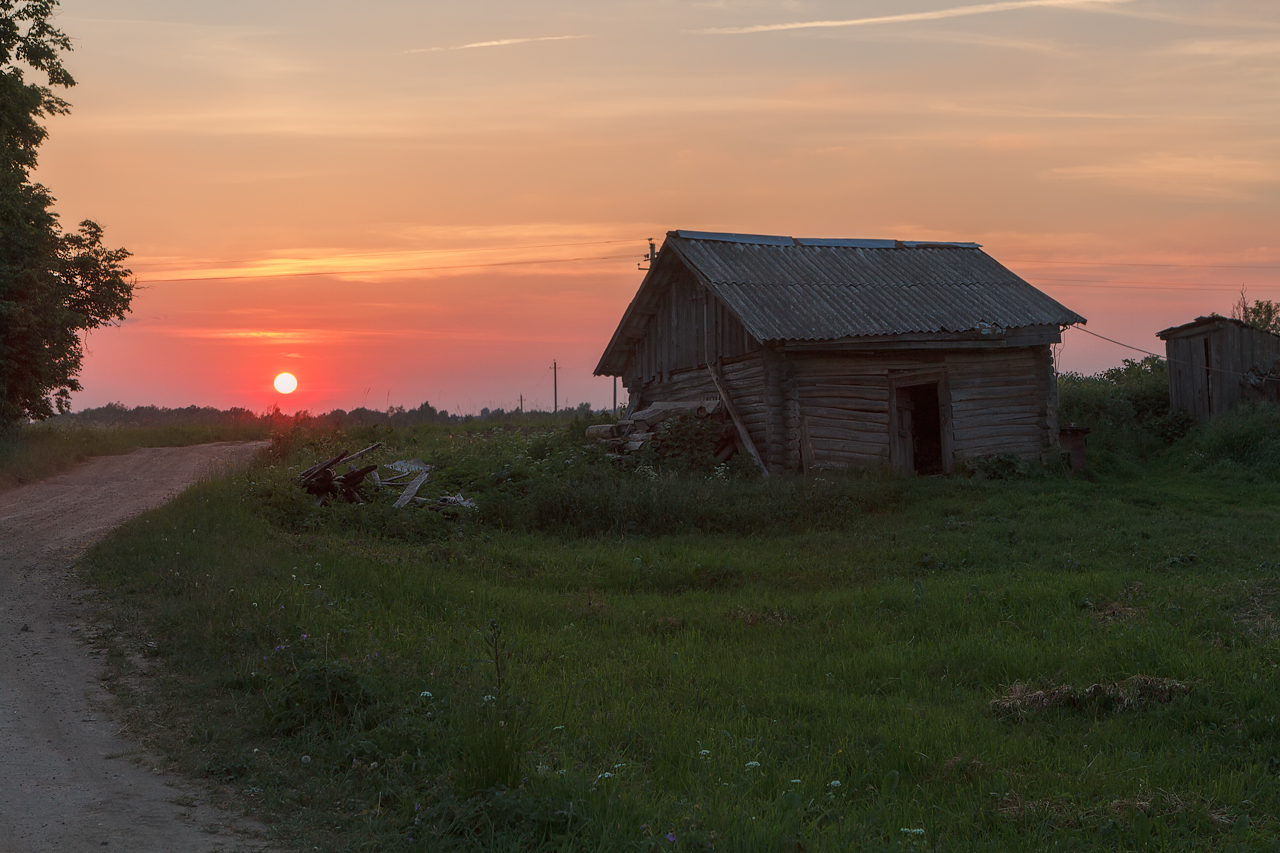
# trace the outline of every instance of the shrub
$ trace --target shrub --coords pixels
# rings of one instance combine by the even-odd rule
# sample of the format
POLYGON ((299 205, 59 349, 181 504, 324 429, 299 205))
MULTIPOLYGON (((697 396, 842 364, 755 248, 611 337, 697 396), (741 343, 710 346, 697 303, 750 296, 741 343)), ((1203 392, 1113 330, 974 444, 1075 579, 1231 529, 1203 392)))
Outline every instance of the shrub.
POLYGON ((1145 458, 1185 435, 1193 422, 1184 412, 1171 410, 1169 402, 1169 382, 1167 362, 1156 356, 1148 356, 1140 360, 1125 360, 1122 365, 1092 376, 1068 372, 1059 376, 1059 422, 1091 427, 1090 441, 1100 448, 1145 458))

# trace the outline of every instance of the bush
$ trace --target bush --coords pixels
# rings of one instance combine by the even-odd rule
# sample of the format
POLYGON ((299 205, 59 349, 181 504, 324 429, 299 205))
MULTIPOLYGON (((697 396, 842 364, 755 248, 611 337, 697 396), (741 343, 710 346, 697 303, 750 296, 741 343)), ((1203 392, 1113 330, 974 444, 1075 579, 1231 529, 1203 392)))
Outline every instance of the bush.
POLYGON ((1158 356, 1148 356, 1140 360, 1125 360, 1122 365, 1093 376, 1066 373, 1059 376, 1059 421, 1063 424, 1071 423, 1092 428, 1090 442, 1098 448, 1144 458, 1170 445, 1189 431, 1192 421, 1184 412, 1170 410, 1168 364, 1158 356))

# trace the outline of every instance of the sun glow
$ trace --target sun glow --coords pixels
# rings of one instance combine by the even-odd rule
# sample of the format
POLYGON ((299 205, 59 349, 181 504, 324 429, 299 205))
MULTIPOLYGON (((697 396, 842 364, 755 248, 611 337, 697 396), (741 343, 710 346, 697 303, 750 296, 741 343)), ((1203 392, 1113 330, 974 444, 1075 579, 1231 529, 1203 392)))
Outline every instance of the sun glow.
POLYGON ((286 372, 280 374, 275 377, 274 386, 277 391, 282 394, 289 394, 295 391, 298 385, 297 380, 292 374, 286 372))

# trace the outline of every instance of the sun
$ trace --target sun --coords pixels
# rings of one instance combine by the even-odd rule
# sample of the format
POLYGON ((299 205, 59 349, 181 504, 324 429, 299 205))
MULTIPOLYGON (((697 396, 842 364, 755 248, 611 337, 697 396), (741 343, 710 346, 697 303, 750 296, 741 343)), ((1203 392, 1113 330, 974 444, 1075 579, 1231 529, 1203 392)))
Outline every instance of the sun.
POLYGON ((286 372, 280 374, 275 377, 274 384, 275 389, 280 393, 285 394, 290 394, 296 390, 298 383, 296 378, 291 374, 286 372))

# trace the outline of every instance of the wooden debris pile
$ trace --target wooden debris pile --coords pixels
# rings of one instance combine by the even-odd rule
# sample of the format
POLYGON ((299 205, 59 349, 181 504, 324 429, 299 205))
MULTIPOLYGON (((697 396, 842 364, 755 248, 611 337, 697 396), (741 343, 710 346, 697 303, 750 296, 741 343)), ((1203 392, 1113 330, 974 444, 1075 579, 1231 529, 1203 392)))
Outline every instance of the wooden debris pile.
MULTIPOLYGON (((638 451, 671 423, 673 418, 682 415, 691 415, 697 418, 721 417, 720 400, 702 401, 656 402, 641 410, 625 415, 618 423, 595 425, 587 428, 585 436, 605 441, 612 451, 620 455, 638 451)), ((735 448, 731 445, 725 458, 732 454, 735 448)))
POLYGON ((1257 401, 1267 400, 1273 402, 1280 402, 1280 359, 1276 359, 1272 364, 1268 372, 1264 372, 1256 362, 1240 380, 1246 399, 1257 401))
POLYGON ((379 477, 376 463, 356 469, 353 464, 345 474, 335 473, 335 466, 352 461, 381 447, 381 442, 352 454, 342 452, 301 472, 296 479, 297 484, 317 499, 317 503, 322 506, 340 498, 350 503, 364 504, 367 500, 362 488, 366 482, 371 482, 377 487, 404 487, 392 507, 399 509, 412 504, 439 511, 477 508, 475 501, 460 494, 442 496, 433 501, 417 494, 429 478, 434 467, 416 459, 396 461, 384 466, 394 474, 388 477, 379 477))
POLYGON ((357 469, 350 465, 348 472, 343 474, 334 474, 334 466, 344 462, 348 463, 381 447, 381 443, 376 443, 351 455, 344 450, 336 456, 310 467, 299 474, 295 480, 305 491, 316 497, 318 505, 324 506, 331 500, 340 498, 352 503, 364 503, 361 487, 366 477, 376 471, 378 465, 370 465, 357 469))

